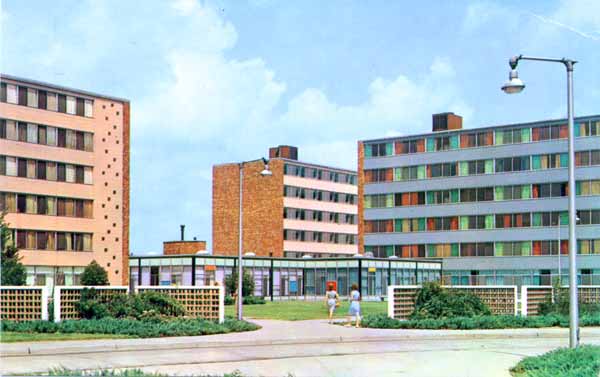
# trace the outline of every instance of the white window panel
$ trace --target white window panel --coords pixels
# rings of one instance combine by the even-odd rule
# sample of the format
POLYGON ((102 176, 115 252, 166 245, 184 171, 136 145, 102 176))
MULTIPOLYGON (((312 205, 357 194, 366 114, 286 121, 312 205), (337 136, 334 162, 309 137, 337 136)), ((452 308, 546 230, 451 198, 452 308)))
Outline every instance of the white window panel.
POLYGON ((74 165, 68 164, 66 166, 66 182, 74 183, 75 181, 75 169, 74 165))
POLYGON ((66 112, 69 114, 76 114, 76 98, 71 96, 67 96, 66 99, 66 112))
POLYGON ((57 144, 57 128, 49 126, 47 126, 47 145, 52 146, 56 146, 57 144))
POLYGON ((28 123, 27 126, 27 142, 34 143, 38 143, 38 126, 35 124, 28 123))
POLYGON ((37 89, 29 88, 27 88, 27 106, 37 108, 38 106, 38 93, 37 89))
POLYGON ((91 100, 85 100, 84 111, 85 118, 86 117, 93 117, 93 101, 91 100))
POLYGON ((14 104, 18 104, 18 90, 16 85, 11 84, 7 84, 7 102, 10 103, 14 104))
POLYGON ((6 123, 6 138, 10 140, 18 140, 17 125, 15 121, 13 120, 7 120, 6 123))
POLYGON ((6 158, 6 175, 11 176, 17 176, 17 158, 8 156, 6 158))
POLYGON ((57 93, 48 92, 47 95, 47 110, 56 111, 58 111, 58 102, 57 93))
POLYGON ((84 184, 93 184, 93 171, 92 167, 85 167, 84 170, 84 184))

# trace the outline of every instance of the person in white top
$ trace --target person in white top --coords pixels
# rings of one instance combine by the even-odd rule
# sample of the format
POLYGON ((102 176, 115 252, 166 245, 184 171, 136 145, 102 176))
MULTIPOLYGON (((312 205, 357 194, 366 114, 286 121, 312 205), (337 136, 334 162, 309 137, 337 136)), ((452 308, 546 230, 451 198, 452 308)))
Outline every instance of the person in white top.
POLYGON ((333 315, 336 307, 338 306, 338 302, 339 298, 338 294, 335 290, 333 284, 329 284, 328 289, 325 296, 325 301, 328 308, 329 314, 329 323, 332 323, 333 319, 333 315))

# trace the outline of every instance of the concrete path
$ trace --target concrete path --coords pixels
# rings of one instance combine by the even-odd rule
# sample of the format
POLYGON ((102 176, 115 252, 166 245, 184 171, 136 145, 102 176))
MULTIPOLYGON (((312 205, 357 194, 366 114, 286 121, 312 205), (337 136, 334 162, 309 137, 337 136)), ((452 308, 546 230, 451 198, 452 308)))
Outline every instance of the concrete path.
MULTIPOLYGON (((214 373, 221 374, 238 369, 249 376, 285 376, 292 372, 296 377, 311 376, 482 376, 508 376, 508 369, 523 357, 538 354, 567 345, 568 329, 480 330, 399 330, 359 329, 330 325, 321 320, 289 322, 285 321, 255 320, 264 328, 253 332, 195 337, 46 342, 2 344, 0 374, 37 373, 61 366, 73 369, 116 368, 136 367, 149 371, 181 375, 214 373)), ((600 328, 581 328, 583 343, 600 344, 600 328)))

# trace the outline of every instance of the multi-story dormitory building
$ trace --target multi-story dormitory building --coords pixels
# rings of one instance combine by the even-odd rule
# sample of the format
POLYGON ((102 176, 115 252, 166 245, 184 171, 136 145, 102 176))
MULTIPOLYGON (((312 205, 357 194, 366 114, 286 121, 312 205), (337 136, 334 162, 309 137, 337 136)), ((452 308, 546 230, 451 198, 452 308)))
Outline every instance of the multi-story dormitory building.
POLYGON ((129 101, 16 77, 2 75, 0 93, 0 211, 7 211, 6 218, 27 270, 27 285, 72 285, 78 283, 80 272, 94 259, 107 270, 111 284, 126 284, 128 280, 129 216, 129 101))
MULTIPOLYGON (((258 160, 244 163, 243 200, 243 250, 260 256, 298 258, 305 256, 324 257, 336 257, 353 256, 358 252, 357 237, 357 189, 356 172, 342 169, 306 163, 298 161, 298 148, 288 146, 270 148, 268 165, 272 176, 261 176, 260 172, 264 169, 264 161, 258 160)), ((238 255, 239 222, 239 162, 213 166, 213 254, 218 255, 238 255)))
MULTIPOLYGON (((552 276, 560 271, 564 280, 568 279, 568 160, 567 125, 564 119, 462 130, 462 118, 451 113, 434 115, 434 133, 359 142, 359 204, 360 248, 378 257, 397 256, 403 258, 443 258, 443 268, 446 281, 453 284, 550 284, 552 276)), ((580 219, 577 226, 578 271, 582 284, 600 283, 600 116, 578 117, 575 122, 576 205, 580 219)))

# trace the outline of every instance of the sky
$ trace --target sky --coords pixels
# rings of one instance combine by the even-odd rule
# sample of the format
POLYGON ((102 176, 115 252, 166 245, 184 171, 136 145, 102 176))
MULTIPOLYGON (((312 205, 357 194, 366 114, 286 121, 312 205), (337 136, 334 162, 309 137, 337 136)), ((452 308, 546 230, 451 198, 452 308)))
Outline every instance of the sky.
POLYGON ((432 113, 451 111, 464 117, 464 129, 566 117, 566 77, 564 68, 557 64, 521 62, 518 73, 527 86, 520 95, 506 96, 499 88, 508 78, 510 56, 518 54, 575 58, 575 115, 600 114, 600 0, 500 1, 393 1, 156 0, 134 1, 110 0, 37 1, 1 0, 0 72, 129 99, 131 103, 131 204, 130 251, 137 254, 162 251, 162 241, 179 239, 179 224, 186 224, 186 237, 210 241, 211 235, 211 177, 213 164, 254 159, 268 155, 268 147, 283 144, 297 145, 301 161, 356 169, 356 141, 430 131, 432 113))

